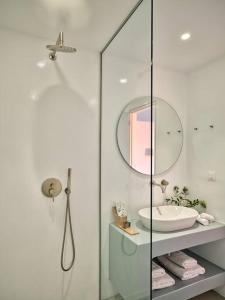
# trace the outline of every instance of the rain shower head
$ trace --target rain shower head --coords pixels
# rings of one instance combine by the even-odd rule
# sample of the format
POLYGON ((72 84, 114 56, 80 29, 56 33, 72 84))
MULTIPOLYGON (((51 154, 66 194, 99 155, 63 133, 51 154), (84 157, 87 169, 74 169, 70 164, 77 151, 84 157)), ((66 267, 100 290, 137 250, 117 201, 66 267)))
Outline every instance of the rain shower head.
POLYGON ((49 55, 49 58, 52 60, 56 60, 56 52, 60 52, 71 53, 78 51, 74 48, 69 46, 66 46, 64 45, 63 32, 60 32, 60 33, 57 40, 55 45, 46 45, 47 49, 51 51, 49 55))
POLYGON ((60 45, 49 45, 45 46, 48 47, 46 48, 52 51, 59 52, 65 52, 69 53, 76 52, 76 49, 72 47, 68 46, 60 45))

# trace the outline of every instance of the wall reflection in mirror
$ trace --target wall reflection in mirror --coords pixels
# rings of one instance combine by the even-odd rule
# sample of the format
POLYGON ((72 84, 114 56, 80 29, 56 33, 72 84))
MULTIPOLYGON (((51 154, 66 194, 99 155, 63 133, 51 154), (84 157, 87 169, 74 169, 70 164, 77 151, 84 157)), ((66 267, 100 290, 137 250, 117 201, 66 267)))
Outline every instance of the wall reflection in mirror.
POLYGON ((126 163, 133 169, 138 172, 146 175, 150 175, 151 157, 152 155, 152 167, 153 175, 159 175, 170 169, 176 162, 180 155, 183 143, 183 130, 181 121, 177 113, 172 106, 164 100, 153 96, 152 109, 152 115, 151 112, 151 100, 149 96, 137 98, 129 102, 123 110, 119 118, 117 129, 117 143, 121 154, 126 163))

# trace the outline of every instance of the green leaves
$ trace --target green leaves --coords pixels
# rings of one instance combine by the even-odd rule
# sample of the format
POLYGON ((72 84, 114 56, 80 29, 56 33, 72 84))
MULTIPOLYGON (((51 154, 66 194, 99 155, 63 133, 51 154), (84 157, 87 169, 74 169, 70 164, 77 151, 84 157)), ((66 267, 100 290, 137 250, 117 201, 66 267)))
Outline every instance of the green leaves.
POLYGON ((185 195, 189 195, 189 191, 187 187, 185 185, 183 188, 183 192, 185 195))
POLYGON ((207 206, 207 204, 205 200, 193 199, 193 200, 188 198, 187 196, 189 195, 189 189, 185 186, 183 187, 181 191, 180 190, 179 186, 175 186, 174 185, 173 190, 174 195, 169 198, 166 199, 167 204, 171 204, 179 206, 183 206, 192 208, 197 206, 199 205, 203 208, 205 209, 207 206))

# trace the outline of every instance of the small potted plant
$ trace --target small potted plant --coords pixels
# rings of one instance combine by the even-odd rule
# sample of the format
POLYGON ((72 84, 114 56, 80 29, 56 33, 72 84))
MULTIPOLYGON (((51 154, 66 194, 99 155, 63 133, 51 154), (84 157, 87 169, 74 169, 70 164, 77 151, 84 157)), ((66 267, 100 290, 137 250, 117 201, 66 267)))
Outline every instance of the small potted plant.
POLYGON ((206 201, 198 199, 189 199, 189 192, 188 188, 184 186, 183 189, 179 190, 181 189, 177 186, 174 186, 173 191, 173 196, 169 197, 171 198, 166 198, 166 203, 168 204, 180 206, 183 206, 196 209, 199 213, 201 213, 205 211, 207 207, 206 201))

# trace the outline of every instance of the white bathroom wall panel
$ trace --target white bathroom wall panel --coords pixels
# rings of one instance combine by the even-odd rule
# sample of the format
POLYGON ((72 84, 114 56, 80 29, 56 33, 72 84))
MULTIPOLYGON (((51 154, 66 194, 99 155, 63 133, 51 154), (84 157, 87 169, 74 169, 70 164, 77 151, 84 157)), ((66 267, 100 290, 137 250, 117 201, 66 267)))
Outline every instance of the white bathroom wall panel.
MULTIPOLYGON (((224 174, 225 158, 225 104, 224 100, 225 94, 225 86, 224 82, 225 74, 225 56, 194 72, 189 74, 189 93, 187 110, 188 114, 188 144, 187 142, 188 177, 193 194, 201 199, 206 200, 208 205, 208 212, 214 215, 218 221, 225 222, 225 178, 224 174), (208 176, 209 172, 215 172, 216 181, 209 181, 208 176), (195 126, 199 129, 197 131, 193 130, 195 126), (210 125, 214 125, 214 129, 210 128, 210 125)), ((206 258, 220 266, 225 268, 225 261, 224 257, 225 247, 225 241, 222 240, 215 243, 208 244, 197 248, 197 252, 206 258)), ((225 297, 225 287, 218 291, 225 297)))
MULTIPOLYGON (((167 172, 155 178, 159 181, 165 177, 170 183, 166 194, 172 193, 171 189, 175 184, 182 185, 186 185, 190 188, 191 196, 206 200, 208 204, 208 212, 214 215, 218 221, 225 222, 225 186, 224 168, 225 160, 225 128, 224 124, 225 112, 225 101, 224 103, 225 89, 224 81, 225 75, 225 56, 191 73, 185 73, 170 71, 172 70, 156 67, 154 69, 154 95, 168 101, 176 110, 181 118, 184 129, 184 143, 182 152, 180 157, 176 164, 167 172), (208 178, 211 173, 215 174, 216 181, 209 181, 208 178), (214 128, 210 128, 212 124, 214 128), (198 128, 197 132, 194 128, 198 128)), ((225 241, 220 241, 201 246, 194 249, 197 253, 221 267, 225 268, 224 252, 225 252, 225 241)), ((153 205, 160 204, 162 200, 161 192, 158 188, 154 188, 153 205)), ((217 290, 221 295, 225 296, 225 288, 223 287, 217 290)))
MULTIPOLYGON (((0 46, 1 65, 0 72, 0 214, 0 299, 9 300, 67 300, 98 300, 98 143, 98 121, 99 57, 97 53, 85 51, 79 48, 77 54, 58 54, 57 61, 53 62, 48 59, 48 52, 45 47, 48 41, 6 30, 0 30, 1 39, 5 41, 0 46), (64 222, 66 199, 63 191, 53 202, 41 194, 42 181, 49 177, 60 178, 65 189, 67 170, 68 166, 72 168, 72 182, 71 209, 76 247, 76 262, 71 272, 63 273, 60 267, 60 256, 64 222)), ((70 257, 70 244, 68 244, 66 257, 68 262, 70 257)))
MULTIPOLYGON (((187 97, 187 76, 185 73, 173 71, 169 69, 163 68, 158 66, 154 66, 153 73, 153 96, 163 99, 175 109, 179 117, 180 117, 183 128, 184 134, 183 146, 180 157, 176 163, 167 171, 159 175, 153 177, 159 183, 163 178, 169 181, 169 185, 167 189, 166 194, 171 194, 174 185, 184 186, 188 184, 186 174, 187 164, 186 155, 187 157, 186 147, 187 143, 186 139, 187 121, 186 113, 187 97)), ((163 203, 164 197, 158 187, 153 187, 153 206, 158 205, 163 203)))

